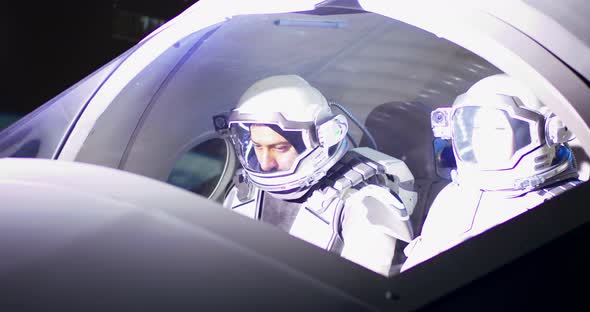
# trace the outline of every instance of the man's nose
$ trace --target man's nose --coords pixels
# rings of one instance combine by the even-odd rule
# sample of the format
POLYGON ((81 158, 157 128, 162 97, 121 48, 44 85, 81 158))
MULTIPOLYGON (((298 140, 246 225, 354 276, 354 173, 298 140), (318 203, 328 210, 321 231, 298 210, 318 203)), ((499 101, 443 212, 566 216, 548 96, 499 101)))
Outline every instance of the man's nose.
POLYGON ((260 165, 262 170, 265 171, 274 171, 277 169, 278 165, 275 158, 274 157, 270 151, 267 150, 263 151, 262 156, 260 160, 260 165))

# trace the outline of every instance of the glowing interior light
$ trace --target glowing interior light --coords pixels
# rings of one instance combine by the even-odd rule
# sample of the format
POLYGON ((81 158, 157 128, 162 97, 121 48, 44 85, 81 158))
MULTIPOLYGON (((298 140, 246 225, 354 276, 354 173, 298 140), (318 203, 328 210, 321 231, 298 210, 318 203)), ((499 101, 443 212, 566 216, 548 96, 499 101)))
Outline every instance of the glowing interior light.
POLYGON ((307 27, 330 28, 342 28, 346 26, 346 23, 343 21, 322 21, 300 20, 284 19, 280 19, 274 22, 278 26, 282 26, 303 27, 307 27))

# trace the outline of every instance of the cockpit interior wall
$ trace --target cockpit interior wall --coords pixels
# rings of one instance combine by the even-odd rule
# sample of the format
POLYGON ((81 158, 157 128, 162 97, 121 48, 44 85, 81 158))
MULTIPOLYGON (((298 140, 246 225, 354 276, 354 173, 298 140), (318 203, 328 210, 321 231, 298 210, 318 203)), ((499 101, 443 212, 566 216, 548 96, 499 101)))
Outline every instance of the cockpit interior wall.
MULTIPOLYGON (((305 14, 305 13, 265 14, 236 16, 224 22, 196 49, 188 49, 201 36, 197 33, 184 39, 164 53, 160 61, 150 65, 123 90, 100 118, 77 158, 81 161, 104 164, 117 163, 124 151, 114 150, 126 146, 126 161, 122 169, 162 180, 166 180, 179 157, 197 137, 212 131, 211 116, 233 108, 246 88, 255 81, 271 75, 284 74, 298 74, 315 86, 328 98, 342 104, 366 125, 371 112, 380 112, 384 103, 420 103, 424 113, 432 108, 451 105, 456 96, 464 92, 476 81, 500 71, 478 56, 442 38, 404 23, 373 13, 322 15, 305 14), (134 133, 126 142, 112 143, 112 149, 104 149, 106 140, 113 140, 113 130, 123 127, 134 133), (150 105, 150 109, 141 116, 141 129, 134 129, 138 125, 124 124, 133 121, 122 112, 150 105), (157 73, 161 77, 174 67, 174 72, 168 75, 165 81, 153 79, 157 73), (288 21, 297 21, 297 27, 289 26, 288 21), (338 27, 325 27, 326 23, 338 27), (181 58, 183 64, 176 66, 181 58), (102 148, 91 148, 94 144, 102 148)), ((410 145, 404 138, 403 145, 432 148, 430 138, 423 135, 410 145)), ((412 168, 420 178, 436 179, 431 173, 420 172, 421 168, 433 168, 425 163, 416 163, 412 168)), ((386 152, 396 156, 396 150, 407 148, 392 142, 384 142, 386 152)), ((421 122, 412 125, 411 131, 418 133, 429 131, 429 126, 421 122)), ((392 133, 401 129, 379 128, 378 123, 372 126, 371 133, 392 133)), ((349 131, 357 142, 361 140, 362 132, 354 125, 349 131)), ((124 136, 118 136, 117 142, 123 140, 124 136)), ((425 156, 415 158, 423 162, 425 156)), ((419 155, 419 149, 411 152, 419 155)))
POLYGON ((558 2, 550 0, 522 0, 527 4, 556 20, 560 24, 582 41, 584 42, 587 47, 590 47, 590 33, 588 30, 587 18, 585 16, 584 12, 590 12, 590 2, 583 0, 563 0, 558 2))

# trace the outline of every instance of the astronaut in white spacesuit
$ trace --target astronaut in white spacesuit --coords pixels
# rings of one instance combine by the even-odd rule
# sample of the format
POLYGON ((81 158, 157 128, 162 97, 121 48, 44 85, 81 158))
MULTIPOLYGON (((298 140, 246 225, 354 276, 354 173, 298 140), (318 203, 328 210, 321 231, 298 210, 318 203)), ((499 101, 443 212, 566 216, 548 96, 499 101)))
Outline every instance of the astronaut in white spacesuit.
POLYGON ((224 206, 246 216, 272 224, 297 237, 324 249, 338 253, 343 257, 383 275, 389 275, 398 239, 408 243, 414 236, 409 218, 415 204, 417 195, 413 190, 413 176, 404 162, 367 147, 349 149, 347 139, 348 123, 345 116, 332 113, 330 104, 322 94, 297 75, 282 75, 268 77, 255 83, 245 91, 235 109, 226 114, 214 116, 216 130, 231 140, 243 168, 239 170, 234 179, 234 186, 229 192, 224 202, 224 206))
POLYGON ((431 119, 434 136, 451 140, 457 168, 452 173, 452 182, 439 193, 431 206, 421 232, 404 250, 408 258, 400 270, 405 271, 460 243, 539 205, 544 201, 576 185, 578 175, 572 153, 567 144, 573 137, 568 128, 537 99, 534 94, 518 81, 505 74, 498 74, 483 79, 476 83, 464 94, 458 96, 451 108, 440 108, 432 112, 431 119))

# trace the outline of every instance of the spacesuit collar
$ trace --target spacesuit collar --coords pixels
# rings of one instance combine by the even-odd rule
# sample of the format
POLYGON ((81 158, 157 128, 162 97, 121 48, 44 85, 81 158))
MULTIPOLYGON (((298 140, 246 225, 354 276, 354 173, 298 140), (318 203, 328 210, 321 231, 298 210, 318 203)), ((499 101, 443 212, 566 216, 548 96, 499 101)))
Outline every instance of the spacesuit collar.
POLYGON ((485 192, 494 192, 503 197, 517 197, 529 192, 536 190, 557 182, 577 177, 578 175, 571 151, 565 148, 566 153, 561 154, 557 159, 555 163, 546 170, 531 176, 520 178, 515 178, 511 176, 498 176, 498 172, 490 171, 489 172, 474 170, 475 171, 463 170, 461 174, 456 173, 452 174, 453 183, 457 184, 463 187, 478 188, 485 192), (488 181, 486 184, 480 181, 488 181))

